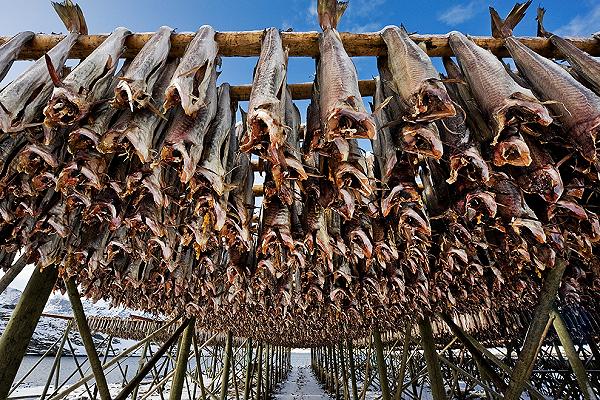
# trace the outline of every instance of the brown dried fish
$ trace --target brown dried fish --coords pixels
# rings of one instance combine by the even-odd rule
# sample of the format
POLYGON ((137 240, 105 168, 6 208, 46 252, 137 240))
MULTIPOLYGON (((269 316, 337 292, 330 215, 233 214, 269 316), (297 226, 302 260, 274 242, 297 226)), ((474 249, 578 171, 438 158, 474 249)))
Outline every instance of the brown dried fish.
POLYGON ((61 71, 71 49, 81 34, 87 34, 87 28, 83 14, 78 5, 74 4, 68 0, 63 3, 52 3, 59 16, 69 31, 65 38, 39 59, 17 78, 8 84, 0 93, 0 131, 7 133, 21 130, 37 118, 40 108, 47 102, 53 87, 53 80, 58 80, 57 76, 52 77, 48 72, 47 65, 48 59, 57 71, 61 71))
POLYGON ((318 0, 318 7, 319 21, 323 32, 320 36, 319 43, 320 56, 317 71, 318 91, 320 95, 321 124, 323 125, 325 141, 330 142, 338 138, 375 138, 375 126, 373 118, 366 112, 359 89, 356 69, 344 48, 336 27, 348 3, 334 0, 318 0))
POLYGON ((456 113, 453 103, 440 80, 438 73, 426 53, 414 42, 410 38, 404 27, 387 26, 380 33, 386 44, 388 56, 387 63, 392 75, 392 82, 383 82, 392 86, 394 91, 400 97, 400 102, 406 111, 408 120, 415 122, 431 121, 455 115, 456 113))
MULTIPOLYGON (((57 125, 64 126, 72 125, 83 119, 102 98, 107 88, 111 83, 120 57, 124 49, 124 41, 132 33, 123 27, 117 29, 87 57, 72 70, 66 78, 54 81, 55 87, 51 99, 44 110, 45 124, 52 127, 57 125)), ((59 78, 50 59, 47 59, 51 77, 59 78)))
POLYGON ((122 108, 128 105, 132 111, 136 108, 144 108, 149 106, 159 108, 151 103, 151 97, 154 86, 160 75, 161 71, 165 64, 170 50, 170 39, 173 29, 167 26, 162 26, 148 41, 136 56, 119 83, 115 89, 115 93, 113 105, 118 108, 122 108))
POLYGON ((194 37, 187 47, 177 69, 174 73, 165 95, 164 108, 169 109, 180 103, 187 116, 194 116, 199 109, 204 106, 206 100, 205 96, 215 64, 220 64, 220 60, 217 56, 218 52, 218 46, 215 40, 215 31, 211 26, 205 25, 198 29, 194 37))

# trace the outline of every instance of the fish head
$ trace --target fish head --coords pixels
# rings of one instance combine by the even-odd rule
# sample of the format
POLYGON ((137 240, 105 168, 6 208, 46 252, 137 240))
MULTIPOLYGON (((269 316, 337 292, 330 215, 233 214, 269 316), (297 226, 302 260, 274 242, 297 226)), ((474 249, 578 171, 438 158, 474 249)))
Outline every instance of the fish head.
POLYGON ((489 168, 486 162, 485 162, 476 148, 472 147, 465 151, 455 154, 450 157, 450 176, 446 181, 451 184, 455 183, 458 178, 459 172, 470 181, 487 183, 490 179, 489 172, 489 168))
POLYGON ((593 163, 598 159, 596 143, 598 135, 598 131, 600 128, 600 116, 574 126, 569 133, 577 149, 586 160, 593 163))
MULTIPOLYGON (((326 137, 327 141, 331 141, 337 137, 342 137, 347 139, 352 138, 374 139, 376 135, 376 129, 373 117, 365 112, 357 111, 351 106, 342 105, 334 109, 327 117, 326 124, 326 137)), ((351 103, 353 101, 347 100, 351 103)))
POLYGON ((87 95, 85 92, 78 91, 66 86, 61 86, 54 89, 53 95, 47 106, 45 107, 43 112, 45 117, 44 123, 50 127, 61 126, 72 126, 89 114, 91 107, 91 103, 86 99, 87 95))
POLYGON ((483 218, 495 218, 497 211, 497 204, 493 193, 482 191, 474 192, 467 194, 465 204, 465 210, 466 217, 470 220, 477 219, 478 222, 483 218))
POLYGON ((496 108, 492 113, 492 124, 494 128, 495 134, 494 140, 492 144, 495 144, 500 136, 508 126, 514 126, 527 125, 528 130, 535 130, 535 124, 543 127, 548 126, 554 121, 549 114, 549 110, 532 95, 531 97, 521 92, 516 92, 503 102, 505 103, 496 108))
POLYGON ((537 194, 550 203, 555 203, 561 196, 564 190, 564 186, 559 172, 553 165, 545 165, 528 174, 519 181, 523 190, 528 193, 537 194))
POLYGON ((516 166, 529 166, 532 161, 529 147, 527 145, 520 135, 515 135, 503 140, 496 144, 494 148, 493 161, 495 166, 511 165, 516 166))
POLYGON ((415 121, 432 121, 443 118, 451 117, 456 115, 456 110, 453 102, 450 98, 444 86, 437 80, 430 79, 422 83, 420 90, 413 96, 412 101, 414 103, 415 121))
POLYGON ((443 145, 437 132, 435 132, 427 126, 418 124, 414 125, 411 124, 403 126, 402 130, 402 138, 404 150, 408 152, 419 154, 439 160, 443 154, 443 145))

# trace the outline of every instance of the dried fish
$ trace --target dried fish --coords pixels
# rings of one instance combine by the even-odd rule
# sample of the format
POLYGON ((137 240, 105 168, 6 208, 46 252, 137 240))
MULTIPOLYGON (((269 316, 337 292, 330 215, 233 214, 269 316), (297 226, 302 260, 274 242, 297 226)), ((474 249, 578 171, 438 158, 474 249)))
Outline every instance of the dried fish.
POLYGON ((193 116, 197 113, 199 109, 205 105, 207 89, 210 84, 212 72, 215 66, 220 64, 220 60, 217 56, 218 50, 218 46, 215 40, 215 32, 213 28, 207 25, 200 27, 186 49, 185 53, 181 60, 177 69, 174 73, 165 95, 164 108, 169 109, 180 103, 185 112, 189 116, 193 116))
POLYGON ((28 31, 18 33, 0 47, 0 82, 3 80, 23 46, 33 39, 35 33, 28 31))
POLYGON ((173 29, 167 26, 162 26, 148 41, 136 56, 119 83, 115 89, 115 95, 113 101, 114 106, 120 108, 129 106, 133 113, 134 108, 157 107, 151 103, 151 97, 154 86, 160 75, 162 69, 165 65, 170 48, 170 39, 173 29))

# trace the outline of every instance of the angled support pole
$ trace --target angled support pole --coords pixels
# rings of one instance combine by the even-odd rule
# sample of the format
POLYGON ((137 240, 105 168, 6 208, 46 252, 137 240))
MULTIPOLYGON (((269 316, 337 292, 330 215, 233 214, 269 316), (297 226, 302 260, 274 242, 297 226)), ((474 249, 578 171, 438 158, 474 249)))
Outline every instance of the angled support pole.
POLYGON ((373 344, 375 348, 376 352, 376 356, 379 375, 380 384, 382 393, 382 400, 390 400, 390 393, 388 380, 387 375, 387 371, 384 354, 383 348, 383 344, 381 339, 381 335, 378 327, 375 327, 372 334, 373 338, 373 344))
POLYGON ((356 368, 354 356, 354 351, 353 344, 351 339, 347 339, 348 359, 349 357, 350 374, 352 397, 353 400, 358 400, 358 391, 356 373, 356 368))
POLYGON ((518 400, 523 392, 525 383, 530 378, 537 355, 551 323, 550 314, 561 280, 568 263, 565 259, 557 258, 555 266, 549 270, 543 284, 539 297, 538 304, 533 313, 534 317, 529 328, 521 351, 510 378, 510 382, 505 393, 505 400, 518 400))
POLYGON ((193 337, 195 334, 195 318, 191 318, 190 321, 183 334, 178 351, 175 372, 171 386, 169 400, 177 400, 181 399, 184 384, 187 371, 188 360, 193 337))
POLYGON ((228 386, 229 380, 229 375, 231 363, 232 347, 232 343, 233 337, 232 332, 228 332, 227 334, 224 353, 224 361, 221 385, 220 400, 225 400, 227 397, 228 386))
POLYGON ((598 400, 591 386, 583 363, 579 357, 565 323, 558 309, 554 306, 551 312, 551 317, 553 317, 553 326, 558 336, 562 346, 567 356, 567 358, 574 372, 583 397, 586 400, 598 400))
POLYGON ((25 354, 30 340, 34 332, 45 305, 50 295, 58 277, 58 270, 54 266, 50 266, 41 271, 36 267, 12 314, 10 319, 0 339, 0 383, 0 399, 6 398, 25 354))
POLYGON ((253 361, 252 354, 253 350, 252 343, 252 338, 249 338, 247 342, 248 347, 246 361, 246 367, 244 387, 244 391, 243 400, 248 400, 249 399, 252 380, 253 371, 252 366, 252 359, 253 361))
POLYGON ((27 251, 24 251, 22 255, 11 265, 2 277, 0 277, 0 293, 3 293, 8 286, 22 271, 27 264, 28 258, 29 260, 29 255, 27 251))
POLYGON ((408 356, 410 344, 412 337, 412 326, 407 322, 404 334, 404 338, 402 355, 400 369, 398 376, 396 394, 395 392, 394 400, 401 400, 404 384, 405 377, 407 366, 408 356))
POLYGON ((432 393, 433 400, 446 400, 446 393, 444 388, 443 379, 439 362, 438 355, 435 348, 435 344, 433 336, 431 324, 428 318, 425 318, 418 323, 424 356, 429 377, 432 393))
POLYGON ((72 277, 65 280, 67 291, 78 328, 94 376, 101 400, 109 400, 111 399, 105 375, 94 344, 78 290, 74 278, 72 277))
POLYGON ((258 363, 257 380, 257 384, 256 395, 255 400, 259 400, 261 399, 261 395, 263 376, 262 378, 263 372, 263 342, 260 342, 259 345, 257 353, 258 353, 258 363))

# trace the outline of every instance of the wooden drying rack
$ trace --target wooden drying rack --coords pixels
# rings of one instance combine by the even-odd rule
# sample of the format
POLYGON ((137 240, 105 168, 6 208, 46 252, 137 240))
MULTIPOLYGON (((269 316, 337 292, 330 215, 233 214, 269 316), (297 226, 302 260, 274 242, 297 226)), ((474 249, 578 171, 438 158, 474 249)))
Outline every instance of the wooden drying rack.
MULTIPOLYGON (((219 46, 219 54, 226 57, 251 57, 259 55, 263 31, 246 31, 244 32, 216 32, 215 38, 219 46)), ((379 33, 354 33, 340 32, 341 39, 348 54, 353 57, 386 55, 386 47, 379 33)), ((282 42, 291 57, 316 57, 319 52, 318 46, 319 32, 282 32, 282 42)), ((23 47, 17 59, 26 60, 39 58, 65 37, 59 34, 36 34, 34 38, 23 47)), ((424 35, 414 34, 410 37, 423 47, 430 57, 452 56, 452 52, 449 46, 447 35, 424 35)), ((109 36, 103 33, 102 35, 82 35, 72 49, 68 58, 85 58, 109 36)), ((548 39, 535 37, 522 37, 518 39, 534 51, 546 57, 560 57, 561 55, 548 39)), ((148 33, 134 33, 126 39, 123 58, 133 58, 155 32, 148 33)), ((506 57, 508 53, 501 40, 492 37, 474 36, 472 38, 476 44, 499 56, 506 57)), ((195 33, 176 33, 171 36, 171 47, 170 56, 181 57, 195 33)), ((593 56, 600 56, 600 39, 592 38, 569 38, 577 47, 593 56)), ((289 84, 294 99, 310 99, 312 83, 289 84)), ((249 98, 251 85, 232 86, 231 93, 233 99, 243 101, 249 98)), ((375 88, 374 80, 359 81, 362 96, 372 96, 375 88)), ((0 40, 0 46, 8 41, 11 37, 3 36, 0 40)))

